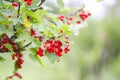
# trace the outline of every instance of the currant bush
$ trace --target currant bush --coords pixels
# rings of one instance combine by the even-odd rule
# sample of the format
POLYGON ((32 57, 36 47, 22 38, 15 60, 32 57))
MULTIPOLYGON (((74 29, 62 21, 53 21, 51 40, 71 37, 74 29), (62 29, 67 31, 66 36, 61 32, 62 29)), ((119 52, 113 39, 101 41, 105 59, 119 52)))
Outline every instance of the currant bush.
MULTIPOLYGON (((67 12, 68 15, 62 14, 54 15, 54 16, 49 12, 43 8, 42 9, 42 5, 46 0, 1 0, 0 3, 0 54, 2 53, 6 53, 11 55, 11 59, 15 62, 15 68, 13 72, 13 75, 7 77, 6 79, 12 79, 13 77, 17 77, 21 79, 22 79, 22 76, 18 73, 18 69, 20 69, 24 66, 22 65, 24 62, 24 54, 27 54, 24 52, 29 52, 29 54, 30 58, 34 57, 42 66, 43 64, 41 60, 42 58, 40 57, 49 57, 49 61, 50 60, 51 60, 50 58, 54 58, 50 56, 52 56, 57 57, 51 61, 55 61, 59 62, 59 60, 63 55, 65 53, 69 53, 70 51, 70 45, 71 41, 69 39, 69 35, 76 34, 74 35, 78 34, 79 31, 77 31, 81 28, 86 26, 85 24, 86 20, 91 14, 90 12, 86 11, 82 8, 74 10, 76 11, 74 12, 67 12)), ((63 4, 60 4, 62 0, 59 0, 58 3, 62 8, 63 4)), ((0 60, 3 60, 4 58, 0 56, 0 60)))

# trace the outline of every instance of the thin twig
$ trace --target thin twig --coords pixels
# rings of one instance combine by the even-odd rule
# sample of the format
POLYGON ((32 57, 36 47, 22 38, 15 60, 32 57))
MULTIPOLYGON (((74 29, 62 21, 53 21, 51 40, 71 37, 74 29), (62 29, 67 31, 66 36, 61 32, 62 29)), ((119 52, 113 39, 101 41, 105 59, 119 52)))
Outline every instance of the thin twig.
POLYGON ((17 16, 19 19, 20 13, 20 9, 21 5, 19 1, 18 3, 18 12, 17 16))
POLYGON ((27 44, 23 47, 25 48, 31 45, 33 43, 31 43, 31 42, 27 44))
POLYGON ((41 0, 40 4, 37 6, 41 6, 45 1, 46 0, 41 0))
MULTIPOLYGON (((37 5, 40 6, 47 0, 41 0, 41 2, 37 5)), ((44 9, 41 7, 33 10, 32 11, 34 12, 39 9, 44 9)))

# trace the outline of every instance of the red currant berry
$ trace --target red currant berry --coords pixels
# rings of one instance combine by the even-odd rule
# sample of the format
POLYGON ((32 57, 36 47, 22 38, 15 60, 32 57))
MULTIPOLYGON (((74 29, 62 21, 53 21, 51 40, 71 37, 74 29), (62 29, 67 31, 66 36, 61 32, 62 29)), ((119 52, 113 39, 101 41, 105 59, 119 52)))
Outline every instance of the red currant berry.
POLYGON ((43 49, 40 47, 36 53, 38 55, 41 57, 43 57, 44 53, 43 55, 43 49))
POLYGON ((27 2, 27 6, 31 6, 32 3, 31 2, 27 2))
POLYGON ((58 18, 60 21, 64 21, 64 17, 65 19, 64 15, 59 16, 58 18))
POLYGON ((88 13, 88 16, 91 16, 91 13, 88 13))
POLYGON ((34 29, 33 31, 32 27, 30 31, 31 36, 36 36, 36 33, 34 29))
POLYGON ((13 4, 12 2, 12 6, 17 7, 18 7, 18 3, 16 2, 14 2, 13 4))
POLYGON ((79 24, 82 22, 78 21, 75 23, 79 24))
POLYGON ((71 50, 70 49, 67 45, 64 49, 64 52, 67 53, 71 50))
POLYGON ((71 21, 73 20, 73 17, 71 16, 67 19, 71 21))
POLYGON ((14 76, 19 77, 17 78, 22 79, 22 77, 19 73, 15 73, 14 76))

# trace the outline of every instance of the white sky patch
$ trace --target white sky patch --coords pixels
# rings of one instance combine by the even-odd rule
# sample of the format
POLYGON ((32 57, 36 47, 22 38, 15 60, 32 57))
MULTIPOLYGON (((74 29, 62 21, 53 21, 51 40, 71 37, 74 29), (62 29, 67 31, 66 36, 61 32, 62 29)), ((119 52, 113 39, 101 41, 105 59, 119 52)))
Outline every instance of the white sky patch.
POLYGON ((84 0, 85 8, 85 9, 89 10, 92 14, 92 17, 90 17, 97 20, 98 19, 103 19, 105 15, 106 11, 105 8, 106 7, 101 4, 104 2, 96 2, 96 0, 84 0))
POLYGON ((115 5, 116 1, 117 0, 104 0, 104 2, 103 3, 107 6, 111 6, 115 5))

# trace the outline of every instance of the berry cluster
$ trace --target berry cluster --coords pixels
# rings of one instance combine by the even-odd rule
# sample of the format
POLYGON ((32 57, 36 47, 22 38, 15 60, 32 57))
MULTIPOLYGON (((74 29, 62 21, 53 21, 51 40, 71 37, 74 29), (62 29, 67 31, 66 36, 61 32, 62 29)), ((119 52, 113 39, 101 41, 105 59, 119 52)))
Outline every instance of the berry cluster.
POLYGON ((27 6, 31 6, 33 0, 24 0, 25 3, 26 1, 27 6))
MULTIPOLYGON (((19 48, 17 43, 11 40, 11 38, 9 38, 7 34, 3 34, 0 38, 0 52, 10 52, 10 50, 4 45, 9 44, 10 44, 12 48, 15 53, 15 54, 12 55, 12 60, 15 60, 16 59, 15 63, 16 62, 15 64, 16 68, 15 72, 16 71, 21 68, 22 68, 22 65, 24 61, 22 58, 23 56, 20 51, 21 51, 19 48)), ((7 77, 10 79, 14 77, 15 76, 16 76, 21 79, 23 77, 17 73, 14 74, 14 75, 7 77)))
POLYGON ((1 36, 0 45, 0 51, 4 52, 5 50, 5 52, 9 51, 8 48, 7 49, 4 45, 7 43, 10 43, 11 42, 9 38, 6 34, 4 34, 1 36))
POLYGON ((59 40, 46 40, 48 41, 44 42, 44 46, 45 50, 49 53, 54 53, 58 56, 61 57, 62 55, 62 50, 63 52, 62 47, 62 42, 59 40))
POLYGON ((36 54, 40 56, 41 58, 44 54, 44 52, 45 51, 48 53, 53 53, 57 55, 59 57, 63 56, 62 55, 63 50, 65 53, 68 53, 70 50, 68 45, 64 47, 62 42, 59 40, 46 40, 44 43, 44 51, 42 48, 40 47, 36 52, 36 54))
POLYGON ((0 39, 0 51, 3 52, 9 52, 9 49, 4 45, 6 44, 10 44, 11 45, 14 52, 17 53, 15 52, 20 51, 17 43, 13 41, 9 38, 7 34, 3 34, 0 39))
POLYGON ((79 15, 80 17, 83 21, 86 20, 90 15, 91 17, 91 13, 87 12, 89 13, 83 11, 82 12, 81 11, 79 15))
POLYGON ((17 69, 23 68, 22 67, 22 65, 24 61, 22 58, 23 56, 18 50, 18 52, 12 55, 12 60, 15 60, 17 57, 16 63, 17 69))
POLYGON ((79 11, 75 14, 68 17, 67 17, 63 15, 58 16, 58 20, 59 20, 69 25, 72 23, 81 24, 81 22, 85 21, 90 15, 91 17, 91 13, 83 11, 78 12, 80 11, 78 10, 79 11), (78 14, 79 19, 77 21, 75 18, 78 14))
MULTIPOLYGON (((68 36, 65 36, 65 43, 68 45, 64 47, 62 42, 59 40, 55 40, 55 36, 54 39, 46 40, 43 42, 44 47, 43 48, 41 47, 40 46, 36 52, 36 54, 40 56, 40 57, 44 56, 44 51, 46 51, 48 53, 54 53, 58 56, 61 57, 62 55, 63 50, 65 52, 63 53, 68 53, 70 50, 69 45, 69 41, 68 36)), ((36 31, 31 28, 30 32, 31 36, 35 36, 33 37, 40 39, 38 40, 42 42, 44 38, 44 36, 42 35, 37 36, 36 33, 37 35, 36 31)))

